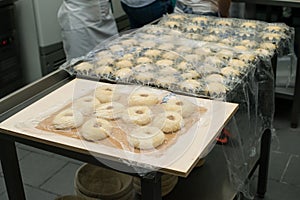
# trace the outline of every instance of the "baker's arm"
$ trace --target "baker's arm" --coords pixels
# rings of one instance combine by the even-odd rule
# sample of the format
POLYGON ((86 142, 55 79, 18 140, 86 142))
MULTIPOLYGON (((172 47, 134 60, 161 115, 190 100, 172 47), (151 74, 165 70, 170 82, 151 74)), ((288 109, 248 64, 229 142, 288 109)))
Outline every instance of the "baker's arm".
POLYGON ((222 18, 223 17, 229 17, 229 12, 231 1, 232 0, 218 0, 219 11, 222 18))

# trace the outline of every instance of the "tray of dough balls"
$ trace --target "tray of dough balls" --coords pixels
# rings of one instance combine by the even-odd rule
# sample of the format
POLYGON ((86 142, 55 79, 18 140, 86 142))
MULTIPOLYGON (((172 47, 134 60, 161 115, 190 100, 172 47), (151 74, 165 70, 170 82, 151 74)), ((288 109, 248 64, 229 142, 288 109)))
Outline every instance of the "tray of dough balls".
POLYGON ((81 79, 74 79, 68 83, 1 123, 0 128, 7 133, 17 135, 61 147, 91 154, 97 157, 102 157, 137 166, 146 166, 152 169, 161 169, 167 172, 185 176, 189 173, 197 160, 215 144, 215 139, 221 130, 236 111, 238 106, 236 104, 178 95, 162 90, 145 87, 129 85, 110 84, 81 79))
POLYGON ((201 16, 186 14, 175 14, 165 15, 159 23, 159 26, 167 27, 173 30, 178 30, 184 33, 183 36, 191 39, 225 44, 241 50, 254 50, 258 55, 271 56, 275 53, 279 55, 286 55, 293 52, 294 28, 290 27, 283 23, 270 23, 254 20, 249 20, 233 18, 221 18, 209 16, 201 16))
POLYGON ((102 80, 120 83, 127 83, 151 86, 164 89, 175 92, 191 95, 222 99, 226 99, 226 95, 235 89, 237 85, 243 82, 248 73, 255 69, 258 59, 252 52, 229 48, 225 45, 221 44, 214 44, 207 42, 194 41, 180 37, 177 32, 173 33, 165 34, 166 29, 156 26, 148 26, 150 27, 140 29, 132 34, 118 38, 108 43, 103 47, 92 52, 85 58, 72 60, 64 64, 61 68, 78 77, 98 80, 102 80))

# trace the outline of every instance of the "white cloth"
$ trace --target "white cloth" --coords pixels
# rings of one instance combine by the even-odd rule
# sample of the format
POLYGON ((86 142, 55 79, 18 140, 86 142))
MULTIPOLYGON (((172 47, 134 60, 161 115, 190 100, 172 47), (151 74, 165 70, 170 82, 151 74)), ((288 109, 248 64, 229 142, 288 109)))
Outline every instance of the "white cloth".
MULTIPOLYGON (((210 12, 213 13, 217 13, 219 9, 218 8, 218 0, 178 0, 176 1, 187 6, 191 8, 192 8, 193 12, 198 13, 206 13, 210 12)), ((178 12, 180 13, 182 12, 176 5, 174 12, 178 12)))
POLYGON ((121 0, 123 3, 130 7, 139 8, 139 7, 143 7, 149 5, 157 0, 121 0))
POLYGON ((119 33, 113 16, 111 10, 108 0, 64 0, 58 12, 58 20, 62 30, 62 35, 65 53, 66 53, 67 59, 73 58, 85 55, 95 47, 105 40, 119 33))

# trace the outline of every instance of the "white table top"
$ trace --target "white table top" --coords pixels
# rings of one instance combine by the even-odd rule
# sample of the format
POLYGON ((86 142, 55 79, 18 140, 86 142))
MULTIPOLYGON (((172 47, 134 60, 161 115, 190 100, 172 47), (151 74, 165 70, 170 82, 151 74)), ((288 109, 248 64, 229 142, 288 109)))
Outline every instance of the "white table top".
MULTIPOLYGON (((186 97, 196 103, 207 108, 207 112, 185 133, 176 138, 176 142, 162 152, 156 151, 149 153, 137 153, 126 150, 115 148, 97 143, 90 142, 54 133, 34 129, 27 124, 32 122, 41 117, 41 113, 52 111, 55 108, 66 105, 75 96, 81 96, 92 90, 96 87, 106 83, 102 83, 79 79, 75 79, 19 112, 1 123, 0 128, 0 132, 20 137, 30 139, 34 141, 61 147, 78 152, 93 154, 97 157, 109 159, 136 165, 140 167, 146 166, 150 166, 151 170, 158 170, 167 173, 185 177, 190 173, 200 157, 210 150, 215 143, 215 139, 226 124, 237 110, 238 106, 237 104, 190 97, 186 97)), ((133 86, 123 86, 125 90, 133 86)))

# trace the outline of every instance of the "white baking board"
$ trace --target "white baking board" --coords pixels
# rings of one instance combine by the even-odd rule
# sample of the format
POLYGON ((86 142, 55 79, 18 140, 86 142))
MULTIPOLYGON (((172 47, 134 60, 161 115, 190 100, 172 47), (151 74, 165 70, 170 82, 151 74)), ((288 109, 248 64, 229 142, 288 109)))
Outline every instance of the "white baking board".
MULTIPOLYGON (((170 147, 162 152, 157 151, 152 153, 136 153, 86 141, 72 138, 50 132, 40 131, 29 131, 20 127, 21 123, 31 121, 42 114, 47 110, 55 110, 68 103, 76 96, 75 98, 86 94, 104 83, 80 79, 75 79, 19 112, 1 123, 0 126, 1 131, 15 136, 28 138, 32 140, 61 147, 78 152, 90 153, 98 157, 106 158, 130 164, 134 163, 141 167, 150 165, 152 170, 156 170, 180 176, 187 176, 194 166, 200 157, 207 153, 215 143, 216 138, 222 129, 237 110, 238 106, 237 104, 223 102, 197 98, 193 97, 187 97, 194 103, 207 108, 207 112, 189 129, 188 133, 178 137, 176 142, 170 147)), ((129 87, 134 86, 124 86, 124 90, 129 87)))

